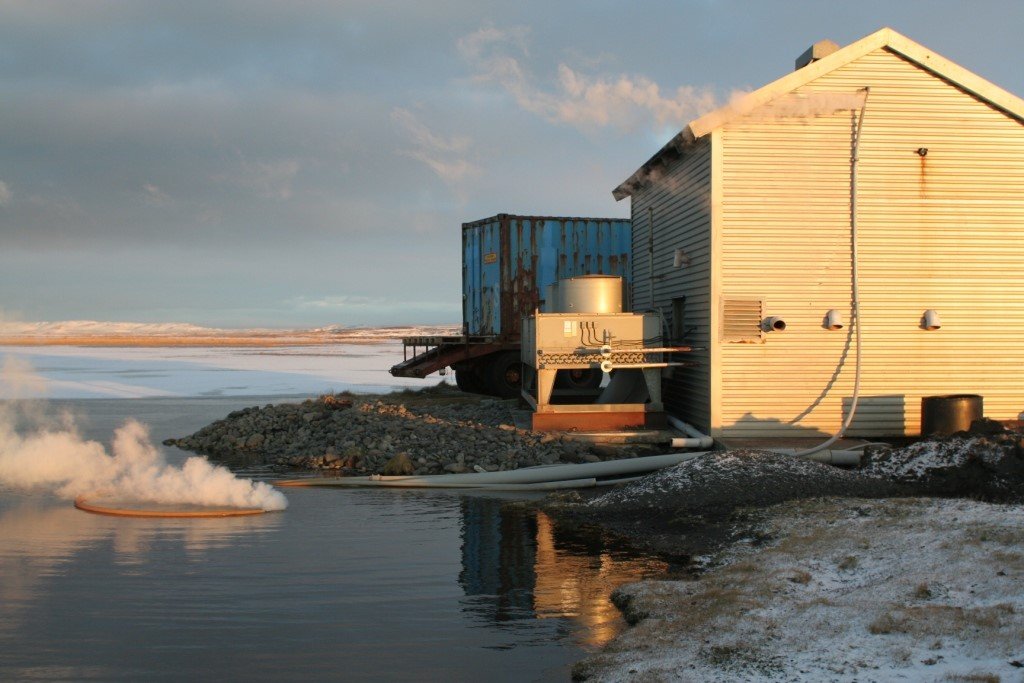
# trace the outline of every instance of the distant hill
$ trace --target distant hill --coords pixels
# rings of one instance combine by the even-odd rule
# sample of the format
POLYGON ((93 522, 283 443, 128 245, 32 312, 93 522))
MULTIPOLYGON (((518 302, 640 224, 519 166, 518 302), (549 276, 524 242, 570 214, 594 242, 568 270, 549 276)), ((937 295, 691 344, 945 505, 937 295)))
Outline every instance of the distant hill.
POLYGON ((152 323, 73 320, 48 322, 0 322, 0 345, 69 345, 92 346, 275 346, 344 343, 380 343, 408 336, 447 335, 457 334, 461 328, 459 324, 427 326, 349 327, 340 324, 310 329, 274 329, 270 328, 228 329, 204 327, 185 323, 152 323))

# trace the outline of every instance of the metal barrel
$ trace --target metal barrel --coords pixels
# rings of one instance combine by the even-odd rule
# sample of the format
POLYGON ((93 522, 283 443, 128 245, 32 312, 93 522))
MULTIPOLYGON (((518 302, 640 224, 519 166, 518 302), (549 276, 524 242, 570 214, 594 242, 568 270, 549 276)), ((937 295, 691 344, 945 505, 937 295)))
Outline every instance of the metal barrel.
POLYGON ((972 421, 983 418, 983 396, 970 394, 932 396, 922 397, 921 410, 921 436, 943 436, 970 429, 972 421))

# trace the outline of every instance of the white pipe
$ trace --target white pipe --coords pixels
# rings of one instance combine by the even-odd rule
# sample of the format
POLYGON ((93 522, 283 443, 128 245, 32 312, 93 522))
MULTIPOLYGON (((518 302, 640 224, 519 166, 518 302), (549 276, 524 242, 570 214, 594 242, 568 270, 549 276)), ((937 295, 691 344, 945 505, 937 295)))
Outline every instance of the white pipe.
POLYGON ((569 481, 590 478, 635 474, 649 472, 693 459, 707 453, 668 454, 590 463, 539 466, 506 471, 441 475, 399 476, 372 475, 367 477, 347 477, 315 479, 285 480, 277 484, 285 486, 363 486, 385 486, 474 488, 492 485, 511 485, 569 481))
POLYGON ((859 465, 861 460, 862 455, 859 451, 853 450, 830 450, 820 449, 810 453, 807 451, 800 452, 795 449, 779 448, 771 448, 766 450, 784 455, 797 457, 818 462, 835 465, 859 465))
POLYGON ((705 445, 703 439, 687 437, 672 437, 669 443, 671 448, 675 449, 684 448, 706 448, 709 446, 705 445))
POLYGON ((680 439, 676 438, 672 439, 672 448, 682 447, 711 448, 713 444, 713 438, 704 434, 689 424, 671 415, 667 415, 666 418, 670 425, 688 435, 689 439, 680 439), (686 442, 682 443, 677 444, 677 442, 686 442))
POLYGON ((823 450, 804 456, 806 459, 833 465, 847 465, 858 466, 860 465, 862 453, 858 451, 842 450, 823 450))
POLYGON ((870 87, 864 86, 864 98, 858 119, 851 158, 851 191, 850 196, 851 248, 851 285, 852 293, 851 312, 851 324, 855 325, 855 372, 853 392, 849 411, 846 418, 837 433, 821 444, 795 454, 800 457, 805 457, 827 448, 841 439, 852 422, 858 404, 861 376, 861 331, 862 325, 859 298, 858 263, 858 210, 857 202, 859 151, 862 129, 870 87))
MULTIPOLYGON (((430 481, 413 484, 405 482, 383 481, 366 477, 314 478, 279 481, 275 485, 293 487, 340 487, 429 488, 468 489, 479 491, 540 491, 599 487, 616 485, 638 480, 642 476, 630 476, 621 478, 601 480, 590 478, 521 484, 457 484, 441 481, 430 481)), ((437 478, 442 479, 447 475, 438 475, 437 478)))

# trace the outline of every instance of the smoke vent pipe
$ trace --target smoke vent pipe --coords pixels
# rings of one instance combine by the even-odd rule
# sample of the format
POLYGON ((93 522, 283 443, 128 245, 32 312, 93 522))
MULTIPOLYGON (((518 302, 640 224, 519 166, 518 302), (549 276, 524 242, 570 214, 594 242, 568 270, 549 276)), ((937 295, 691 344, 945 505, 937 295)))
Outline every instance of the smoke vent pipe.
POLYGON ((926 330, 932 331, 940 329, 942 325, 938 312, 932 309, 929 309, 924 312, 921 323, 921 327, 926 330))
POLYGON ((826 39, 815 43, 803 53, 795 60, 795 70, 798 70, 811 63, 827 56, 839 50, 840 46, 833 41, 826 39))
POLYGON ((840 330, 844 327, 844 323, 842 313, 836 309, 830 309, 825 316, 824 325, 825 329, 832 330, 840 330))

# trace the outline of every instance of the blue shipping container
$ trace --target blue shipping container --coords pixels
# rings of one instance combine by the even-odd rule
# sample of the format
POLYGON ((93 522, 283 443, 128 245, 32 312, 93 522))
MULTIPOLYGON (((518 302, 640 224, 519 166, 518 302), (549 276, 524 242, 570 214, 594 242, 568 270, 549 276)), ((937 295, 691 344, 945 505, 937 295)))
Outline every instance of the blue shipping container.
POLYGON ((533 313, 540 305, 547 287, 560 279, 593 274, 616 275, 624 277, 627 293, 631 282, 631 224, 629 219, 523 216, 500 214, 491 218, 463 224, 463 315, 464 333, 473 336, 497 336, 506 341, 518 341, 522 318, 533 313))

